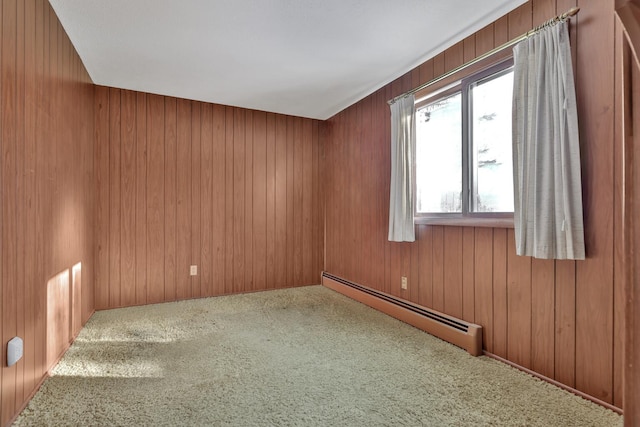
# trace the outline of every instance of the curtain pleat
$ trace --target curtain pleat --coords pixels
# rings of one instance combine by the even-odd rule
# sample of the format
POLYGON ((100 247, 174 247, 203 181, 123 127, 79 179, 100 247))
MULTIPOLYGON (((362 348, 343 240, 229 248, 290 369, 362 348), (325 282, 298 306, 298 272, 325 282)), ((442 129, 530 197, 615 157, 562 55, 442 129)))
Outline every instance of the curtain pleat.
POLYGON ((578 119, 567 22, 561 22, 542 30, 516 45, 514 49, 513 135, 514 191, 514 223, 517 254, 546 259, 584 259, 585 255, 578 119))
POLYGON ((414 95, 408 95, 391 104, 391 172, 390 193, 389 226, 388 240, 399 242, 415 242, 413 183, 413 166, 416 141, 414 95))

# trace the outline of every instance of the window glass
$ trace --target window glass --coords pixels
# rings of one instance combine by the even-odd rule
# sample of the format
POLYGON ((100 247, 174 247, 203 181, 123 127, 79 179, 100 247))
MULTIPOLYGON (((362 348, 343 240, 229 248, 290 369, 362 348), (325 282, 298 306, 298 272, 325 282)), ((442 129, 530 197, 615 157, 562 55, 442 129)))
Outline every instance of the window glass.
POLYGON ((473 185, 472 200, 472 212, 513 212, 512 137, 512 102, 513 72, 506 72, 470 85, 471 116, 471 132, 473 165, 471 173, 473 185))
POLYGON ((461 81, 416 102, 415 214, 419 216, 447 217, 488 216, 501 217, 513 211, 512 124, 512 94, 513 80, 512 61, 508 60, 465 78, 461 81))
POLYGON ((416 182, 419 183, 416 188, 416 206, 417 212, 441 213, 452 212, 462 212, 462 119, 460 114, 462 102, 461 93, 459 92, 453 95, 439 99, 418 109, 416 113, 416 182))

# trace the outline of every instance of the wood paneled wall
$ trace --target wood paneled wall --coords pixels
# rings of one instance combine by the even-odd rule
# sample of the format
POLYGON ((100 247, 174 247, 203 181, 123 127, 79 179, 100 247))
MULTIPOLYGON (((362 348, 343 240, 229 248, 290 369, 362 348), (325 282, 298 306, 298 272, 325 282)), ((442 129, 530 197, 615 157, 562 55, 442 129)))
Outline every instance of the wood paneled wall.
POLYGON ((93 163, 94 156, 93 113, 94 88, 86 71, 55 14, 46 0, 2 0, 0 8, 1 60, 0 89, 0 225, 0 331, 2 335, 0 379, 1 385, 0 425, 6 425, 28 399, 45 374, 51 359, 47 359, 47 348, 52 345, 48 331, 63 338, 54 344, 64 349, 93 311, 94 217, 94 186, 93 163), (6 344, 15 335, 24 339, 24 356, 16 365, 6 368, 6 344), (52 311, 52 304, 67 307, 67 321, 53 328, 47 317, 52 311), (46 295, 73 288, 76 293, 66 301, 48 300, 46 295), (51 284, 61 282, 61 277, 66 277, 60 288, 53 289, 51 284), (81 268, 84 287, 78 282, 81 268))
POLYGON ((485 350, 616 406, 622 407, 623 308, 621 203, 618 178, 622 176, 622 167, 613 161, 620 153, 614 149, 614 35, 613 20, 614 0, 533 0, 434 57, 415 69, 330 119, 323 128, 322 137, 326 155, 326 271, 336 275, 482 325, 485 350), (432 79, 528 30, 573 6, 580 6, 581 12, 571 20, 571 34, 579 111, 587 261, 547 261, 515 256, 513 229, 419 225, 416 243, 391 243, 387 241, 390 162, 390 139, 388 99, 432 79), (409 290, 401 290, 401 276, 408 276, 409 290))
POLYGON ((323 260, 323 210, 321 194, 321 155, 318 121, 97 86, 95 111, 96 133, 97 222, 96 308, 101 309, 319 283, 323 260), (198 276, 190 276, 188 267, 198 265, 198 276))

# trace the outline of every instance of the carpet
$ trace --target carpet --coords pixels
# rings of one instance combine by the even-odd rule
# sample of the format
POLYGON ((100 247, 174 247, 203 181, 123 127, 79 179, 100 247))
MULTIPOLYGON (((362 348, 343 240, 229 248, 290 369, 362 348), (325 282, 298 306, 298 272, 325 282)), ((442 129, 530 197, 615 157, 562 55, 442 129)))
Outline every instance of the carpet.
POLYGON ((472 357, 458 348, 321 286, 306 287, 144 306, 96 312, 16 422, 15 426, 436 426, 622 426, 622 416, 487 357, 472 357))

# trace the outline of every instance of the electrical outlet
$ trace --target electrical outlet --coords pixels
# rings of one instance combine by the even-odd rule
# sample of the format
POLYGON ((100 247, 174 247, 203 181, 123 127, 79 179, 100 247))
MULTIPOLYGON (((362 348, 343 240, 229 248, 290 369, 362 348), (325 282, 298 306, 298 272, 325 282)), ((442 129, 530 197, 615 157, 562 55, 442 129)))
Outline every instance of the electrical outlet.
POLYGON ((198 272, 197 271, 197 265, 191 265, 190 268, 190 275, 193 276, 197 276, 198 272))
POLYGON ((404 291, 405 290, 408 288, 408 284, 407 277, 404 277, 403 275, 401 282, 401 287, 404 291))

